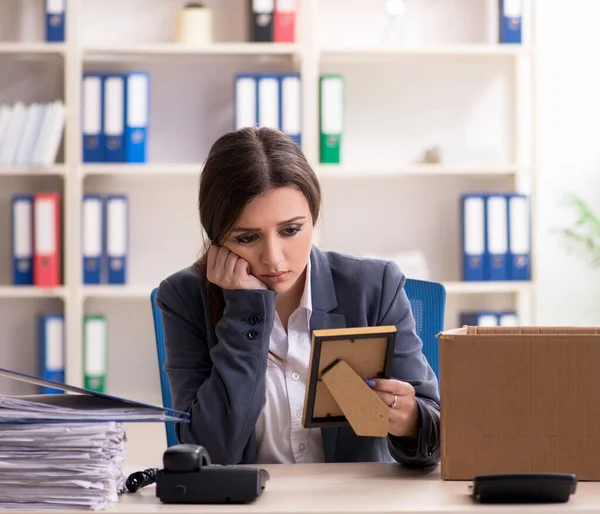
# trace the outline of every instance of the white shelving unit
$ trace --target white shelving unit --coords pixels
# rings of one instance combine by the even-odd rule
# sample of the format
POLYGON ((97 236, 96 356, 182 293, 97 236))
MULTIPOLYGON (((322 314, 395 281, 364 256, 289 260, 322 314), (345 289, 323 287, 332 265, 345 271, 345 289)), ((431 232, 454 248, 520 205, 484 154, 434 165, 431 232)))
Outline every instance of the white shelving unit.
MULTIPOLYGON (((535 194, 535 169, 531 117, 534 50, 531 44, 532 0, 527 1, 525 43, 518 46, 496 44, 489 11, 495 0, 407 0, 407 23, 416 28, 409 46, 385 46, 376 37, 385 20, 383 2, 360 0, 300 0, 297 44, 286 45, 245 43, 246 17, 244 0, 209 0, 218 21, 215 44, 201 48, 181 46, 171 41, 173 15, 183 2, 130 0, 68 0, 66 43, 41 43, 41 0, 37 11, 29 7, 33 36, 26 40, 15 31, 0 41, 0 69, 11 69, 12 78, 0 75, 0 101, 34 101, 46 96, 63 98, 68 110, 60 163, 46 168, 0 167, 0 235, 5 243, 9 240, 9 199, 13 193, 52 189, 63 194, 63 234, 64 286, 51 290, 10 286, 9 244, 2 245, 0 256, 0 323, 12 327, 15 304, 33 321, 35 314, 51 309, 62 310, 66 317, 66 380, 82 386, 82 318, 86 312, 106 313, 109 325, 109 393, 160 401, 149 294, 163 277, 193 262, 201 250, 201 237, 196 204, 198 177, 211 142, 233 127, 233 75, 246 71, 300 71, 303 91, 303 149, 322 179, 325 208, 318 230, 321 247, 356 254, 391 254, 420 247, 427 257, 432 279, 445 283, 448 293, 447 326, 458 324, 457 312, 468 309, 518 308, 523 323, 534 323, 535 282, 461 283, 459 197, 463 191, 490 190, 518 191, 535 194), (150 142, 148 165, 90 164, 81 162, 80 81, 84 70, 147 69, 151 75, 150 142), (83 192, 126 192, 131 200, 129 282, 126 286, 82 286, 80 210, 83 192), (319 74, 326 72, 342 73, 345 79, 345 124, 342 165, 320 165, 318 144, 319 74), (415 164, 426 147, 438 144, 442 147, 442 164, 415 164), (12 84, 28 84, 17 92, 12 84)), ((8 339, 2 355, 32 372, 37 361, 35 336, 31 340, 8 339)), ((0 6, 0 19, 24 18, 21 2, 12 0, 0 6)), ((0 389, 15 390, 13 386, 1 381, 0 389)))

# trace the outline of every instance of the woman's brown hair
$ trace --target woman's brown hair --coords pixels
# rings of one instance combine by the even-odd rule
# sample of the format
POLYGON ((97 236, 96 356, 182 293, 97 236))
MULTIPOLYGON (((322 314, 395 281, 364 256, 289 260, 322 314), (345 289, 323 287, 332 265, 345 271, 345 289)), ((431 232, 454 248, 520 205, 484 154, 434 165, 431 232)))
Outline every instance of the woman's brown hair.
MULTIPOLYGON (((257 196, 279 187, 296 187, 307 198, 314 225, 317 221, 321 204, 321 191, 318 178, 296 142, 281 132, 274 129, 266 128, 247 127, 225 134, 215 141, 211 148, 201 174, 198 201, 200 222, 208 239, 205 243, 204 253, 197 264, 206 276, 206 266, 208 251, 211 243, 221 245, 238 219, 246 205, 257 196)), ((206 286, 211 320, 214 326, 221 317, 225 306, 222 289, 206 279, 206 286)))

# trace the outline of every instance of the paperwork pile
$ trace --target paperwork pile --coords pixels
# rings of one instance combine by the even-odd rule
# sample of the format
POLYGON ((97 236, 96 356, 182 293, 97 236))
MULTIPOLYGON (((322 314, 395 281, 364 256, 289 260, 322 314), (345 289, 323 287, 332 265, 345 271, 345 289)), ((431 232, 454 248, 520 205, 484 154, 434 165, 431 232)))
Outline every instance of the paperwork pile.
POLYGON ((107 508, 116 501, 125 481, 122 468, 126 434, 122 424, 126 422, 145 422, 186 421, 186 415, 167 414, 171 409, 136 402, 59 384, 0 369, 0 374, 32 383, 55 386, 65 390, 85 394, 49 394, 18 396, 0 396, 0 509, 88 509, 99 510, 107 508))
POLYGON ((0 508, 43 509, 55 508, 60 509, 76 508, 105 509, 117 500, 119 487, 124 479, 122 473, 122 456, 125 440, 125 432, 121 423, 107 422, 94 424, 80 423, 0 425, 0 508))

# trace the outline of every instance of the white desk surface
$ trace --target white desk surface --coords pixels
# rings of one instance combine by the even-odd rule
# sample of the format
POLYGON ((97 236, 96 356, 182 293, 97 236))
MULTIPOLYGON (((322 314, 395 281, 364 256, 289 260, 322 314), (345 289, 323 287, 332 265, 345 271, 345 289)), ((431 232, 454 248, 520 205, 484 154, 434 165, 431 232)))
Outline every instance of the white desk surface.
POLYGON ((468 494, 468 481, 442 481, 437 470, 426 473, 404 469, 398 465, 380 463, 352 464, 307 464, 262 466, 270 472, 270 478, 262 495, 253 504, 235 505, 189 505, 161 504, 155 493, 155 486, 148 486, 135 493, 125 493, 106 513, 147 514, 197 513, 232 514, 256 513, 275 514, 296 514, 303 513, 344 514, 348 513, 381 514, 485 513, 546 514, 562 512, 591 513, 600 513, 600 482, 580 482, 575 493, 568 503, 524 506, 496 505, 483 505, 472 501, 468 494))

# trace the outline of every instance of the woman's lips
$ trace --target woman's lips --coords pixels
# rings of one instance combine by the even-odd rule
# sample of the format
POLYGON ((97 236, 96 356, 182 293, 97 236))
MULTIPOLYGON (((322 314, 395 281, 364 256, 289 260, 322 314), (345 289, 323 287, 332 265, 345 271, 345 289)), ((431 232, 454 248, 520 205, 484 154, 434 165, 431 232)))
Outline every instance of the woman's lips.
POLYGON ((287 277, 289 273, 288 271, 283 271, 285 272, 281 272, 275 273, 262 275, 260 276, 262 280, 266 281, 273 284, 275 283, 279 283, 285 280, 287 277))

